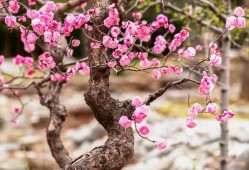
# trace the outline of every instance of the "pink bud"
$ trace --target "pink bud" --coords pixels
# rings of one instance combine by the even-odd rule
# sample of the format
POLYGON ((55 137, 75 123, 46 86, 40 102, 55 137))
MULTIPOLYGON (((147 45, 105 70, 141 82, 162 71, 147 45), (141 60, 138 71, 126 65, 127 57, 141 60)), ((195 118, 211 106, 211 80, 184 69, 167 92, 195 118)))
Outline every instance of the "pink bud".
POLYGON ((161 140, 157 142, 157 146, 159 150, 164 150, 168 148, 168 144, 166 140, 161 140))
POLYGON ((149 127, 147 125, 143 125, 138 129, 139 133, 139 134, 144 135, 148 135, 150 131, 149 127))
POLYGON ((73 47, 78 47, 80 45, 80 41, 76 39, 73 39, 71 44, 72 44, 73 47))
POLYGON ((127 128, 131 127, 131 120, 129 120, 127 116, 121 116, 119 120, 119 124, 125 128, 127 128))
POLYGON ((190 118, 187 118, 186 125, 188 128, 192 128, 196 127, 196 122, 192 117, 188 117, 190 118))
POLYGON ((234 11, 234 14, 239 17, 245 16, 244 15, 244 9, 241 7, 236 7, 234 11))
POLYGON ((132 100, 132 104, 137 107, 141 106, 143 102, 142 101, 140 97, 138 96, 134 97, 132 100))
POLYGON ((213 114, 215 114, 216 113, 218 108, 216 103, 209 103, 206 107, 206 112, 213 114))
POLYGON ((21 110, 20 108, 15 106, 14 108, 13 106, 13 111, 15 114, 19 114, 21 110))

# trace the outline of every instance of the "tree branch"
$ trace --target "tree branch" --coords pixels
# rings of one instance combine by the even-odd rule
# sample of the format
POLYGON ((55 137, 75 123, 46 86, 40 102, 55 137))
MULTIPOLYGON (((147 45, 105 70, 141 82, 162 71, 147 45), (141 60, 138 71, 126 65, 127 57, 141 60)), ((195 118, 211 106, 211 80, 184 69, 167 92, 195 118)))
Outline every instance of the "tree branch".
POLYGON ((169 2, 165 2, 164 5, 164 7, 167 7, 174 11, 182 14, 190 18, 195 20, 200 24, 211 29, 213 31, 219 34, 221 34, 223 32, 222 29, 219 28, 210 24, 211 23, 208 23, 200 19, 197 19, 185 12, 181 9, 169 2))
POLYGON ((182 85, 183 83, 190 82, 197 84, 201 84, 199 82, 191 79, 185 78, 183 79, 178 81, 172 82, 167 83, 164 87, 160 89, 156 92, 153 94, 149 95, 149 96, 144 102, 145 105, 150 105, 150 103, 154 101, 165 93, 168 89, 182 85))
POLYGON ((58 164, 62 168, 69 164, 72 160, 64 146, 60 138, 60 135, 63 123, 66 119, 66 110, 65 106, 60 103, 59 98, 59 94, 62 87, 63 82, 58 82, 55 86, 54 92, 53 94, 49 94, 41 99, 41 104, 47 107, 50 111, 50 120, 49 124, 47 128, 47 141, 48 143, 53 156, 58 164))

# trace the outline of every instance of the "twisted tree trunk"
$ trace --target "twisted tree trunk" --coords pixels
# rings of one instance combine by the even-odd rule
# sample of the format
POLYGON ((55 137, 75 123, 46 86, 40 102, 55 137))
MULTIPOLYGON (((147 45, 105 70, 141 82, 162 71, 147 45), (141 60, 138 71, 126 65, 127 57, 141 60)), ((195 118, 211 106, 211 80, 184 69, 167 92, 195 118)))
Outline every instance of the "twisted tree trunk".
MULTIPOLYGON (((85 93, 85 98, 86 102, 92 110, 95 117, 108 133, 108 138, 104 145, 95 148, 88 153, 81 156, 63 169, 92 170, 118 170, 122 168, 133 155, 134 149, 134 141, 133 132, 131 128, 125 129, 118 124, 119 120, 122 115, 125 115, 131 117, 132 112, 134 111, 134 107, 132 106, 131 101, 120 101, 115 99, 110 96, 109 89, 109 83, 110 69, 106 65, 106 53, 103 48, 98 49, 94 49, 90 48, 91 39, 88 42, 88 50, 89 62, 91 69, 89 84, 87 91, 85 93)), ((99 1, 95 0, 93 5, 101 9, 100 17, 96 17, 94 21, 95 25, 102 25, 103 20, 106 16, 108 11, 108 6, 114 1, 107 0, 103 0, 99 1)), ((108 31, 103 27, 94 28, 94 30, 88 33, 89 36, 96 40, 102 41, 103 37, 102 32, 108 31), (102 30, 101 31, 100 33, 98 29, 102 30)))

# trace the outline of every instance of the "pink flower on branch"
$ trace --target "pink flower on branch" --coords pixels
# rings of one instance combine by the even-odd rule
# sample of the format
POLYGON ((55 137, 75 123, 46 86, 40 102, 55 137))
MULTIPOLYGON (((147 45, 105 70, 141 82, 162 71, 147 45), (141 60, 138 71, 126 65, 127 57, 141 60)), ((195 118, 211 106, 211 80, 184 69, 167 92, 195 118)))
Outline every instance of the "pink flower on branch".
POLYGON ((142 103, 142 99, 138 96, 134 97, 132 100, 132 104, 137 107, 141 106, 143 102, 142 103))
POLYGON ((144 136, 149 134, 150 132, 149 126, 145 125, 141 125, 143 126, 140 126, 138 130, 140 135, 143 135, 144 136))
POLYGON ((157 143, 157 148, 160 150, 164 150, 168 148, 168 142, 165 140, 159 140, 157 143))
POLYGON ((14 13, 18 13, 20 6, 16 0, 10 0, 9 3, 9 7, 8 8, 10 12, 14 13))
POLYGON ((130 119, 126 116, 121 116, 119 120, 119 123, 122 127, 127 128, 131 127, 131 120, 128 120, 130 119))

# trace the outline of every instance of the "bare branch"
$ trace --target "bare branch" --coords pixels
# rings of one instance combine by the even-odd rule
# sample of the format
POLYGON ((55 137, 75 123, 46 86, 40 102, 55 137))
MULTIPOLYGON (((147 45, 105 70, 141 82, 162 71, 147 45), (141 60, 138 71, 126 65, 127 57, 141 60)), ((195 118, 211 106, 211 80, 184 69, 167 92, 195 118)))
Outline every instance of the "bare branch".
POLYGON ((145 105, 150 105, 150 103, 154 101, 165 93, 168 89, 176 87, 183 84, 183 83, 190 82, 197 84, 200 84, 200 82, 190 79, 186 78, 183 79, 178 81, 172 82, 167 83, 164 87, 160 89, 156 92, 153 94, 149 95, 149 96, 144 102, 145 105))
POLYGON ((200 24, 211 29, 213 31, 219 34, 221 34, 223 32, 222 29, 218 28, 219 27, 214 26, 209 23, 206 22, 201 19, 197 19, 195 18, 191 15, 185 12, 181 9, 175 6, 171 3, 170 2, 166 2, 165 1, 164 6, 167 7, 176 12, 178 12, 190 18, 195 20, 200 24))

